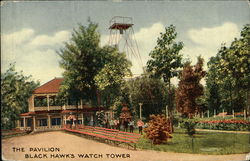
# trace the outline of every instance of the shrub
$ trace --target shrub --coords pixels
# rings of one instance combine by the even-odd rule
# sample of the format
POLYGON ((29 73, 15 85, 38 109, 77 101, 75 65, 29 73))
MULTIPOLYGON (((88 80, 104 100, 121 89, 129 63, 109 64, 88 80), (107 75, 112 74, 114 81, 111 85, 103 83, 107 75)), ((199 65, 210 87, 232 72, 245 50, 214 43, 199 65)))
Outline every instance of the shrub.
POLYGON ((197 122, 195 119, 185 119, 184 121, 183 119, 181 126, 186 129, 186 133, 190 136, 193 136, 195 133, 196 132, 195 129, 197 122))
POLYGON ((167 141, 168 138, 172 138, 171 133, 171 126, 170 119, 166 119, 164 115, 151 115, 150 118, 151 119, 148 124, 148 127, 144 129, 145 133, 146 133, 146 137, 149 139, 154 143, 152 144, 160 144, 165 141, 167 141))
POLYGON ((250 130, 250 123, 249 121, 241 120, 236 120, 230 119, 232 120, 217 120, 205 121, 201 121, 197 124, 197 128, 207 129, 222 130, 231 130, 242 131, 246 131, 250 130))

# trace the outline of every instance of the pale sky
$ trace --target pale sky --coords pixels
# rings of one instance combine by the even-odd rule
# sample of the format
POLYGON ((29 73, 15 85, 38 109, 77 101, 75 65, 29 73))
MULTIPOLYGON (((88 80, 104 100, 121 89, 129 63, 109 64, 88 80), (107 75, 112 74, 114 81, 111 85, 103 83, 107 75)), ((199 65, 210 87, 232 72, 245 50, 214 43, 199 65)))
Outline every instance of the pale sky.
MULTIPOLYGON (((112 1, 36 1, 14 2, 1 2, 1 72, 3 72, 8 68, 10 63, 16 62, 16 71, 22 71, 26 75, 32 75, 35 80, 39 80, 42 84, 56 77, 62 77, 63 69, 60 68, 58 62, 60 59, 56 52, 63 47, 64 43, 70 39, 73 28, 77 28, 77 24, 87 25, 87 20, 89 16, 92 21, 99 24, 99 31, 101 34, 101 45, 108 44, 109 32, 109 22, 113 16, 127 16, 133 18, 133 22, 134 36, 138 44, 144 66, 149 58, 149 52, 153 49, 156 44, 156 39, 165 28, 171 24, 175 25, 178 36, 177 41, 182 41, 184 44, 184 48, 181 52, 185 58, 189 58, 194 63, 196 63, 196 56, 201 55, 205 60, 206 64, 211 56, 215 56, 222 43, 229 45, 234 38, 239 38, 241 30, 245 24, 250 23, 249 3, 245 0, 233 1, 206 0, 200 1, 126 1, 114 0, 112 1)), ((135 74, 139 74, 143 71, 135 59, 132 59, 133 66, 131 71, 135 74)))

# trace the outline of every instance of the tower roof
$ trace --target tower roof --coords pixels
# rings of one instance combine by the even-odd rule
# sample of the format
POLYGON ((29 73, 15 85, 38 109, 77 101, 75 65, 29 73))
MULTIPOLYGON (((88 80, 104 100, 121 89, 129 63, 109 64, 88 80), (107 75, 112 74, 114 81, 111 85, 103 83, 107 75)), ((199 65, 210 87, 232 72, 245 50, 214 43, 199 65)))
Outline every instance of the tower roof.
POLYGON ((131 27, 132 25, 133 27, 132 18, 130 17, 117 16, 113 17, 110 21, 110 25, 109 29, 112 29, 125 30, 131 27))
POLYGON ((117 23, 115 23, 111 25, 109 29, 116 29, 120 30, 121 29, 125 30, 132 26, 134 24, 117 23))
POLYGON ((38 94, 53 93, 57 93, 59 92, 59 88, 61 83, 63 80, 63 78, 55 78, 50 81, 44 84, 37 88, 33 91, 33 94, 38 94))

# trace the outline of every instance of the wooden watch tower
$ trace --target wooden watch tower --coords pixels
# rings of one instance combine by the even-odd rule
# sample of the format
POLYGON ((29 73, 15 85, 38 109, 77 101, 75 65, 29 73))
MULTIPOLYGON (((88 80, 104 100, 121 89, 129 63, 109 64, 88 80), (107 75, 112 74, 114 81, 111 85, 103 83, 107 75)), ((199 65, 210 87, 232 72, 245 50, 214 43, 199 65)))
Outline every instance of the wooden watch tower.
POLYGON ((139 52, 138 45, 135 39, 134 33, 133 26, 134 25, 132 21, 133 21, 131 17, 114 16, 110 21, 110 28, 109 26, 110 31, 109 42, 108 44, 112 46, 116 46, 121 52, 125 52, 127 57, 134 65, 136 64, 140 66, 142 68, 143 66, 141 57, 139 52))

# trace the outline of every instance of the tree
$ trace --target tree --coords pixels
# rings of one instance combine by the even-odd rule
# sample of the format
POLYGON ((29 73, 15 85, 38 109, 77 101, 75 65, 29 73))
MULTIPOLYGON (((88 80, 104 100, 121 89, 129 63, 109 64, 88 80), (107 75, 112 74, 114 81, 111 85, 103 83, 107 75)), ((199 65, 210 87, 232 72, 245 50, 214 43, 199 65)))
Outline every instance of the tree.
POLYGON ((99 45, 100 39, 100 35, 97 31, 97 25, 89 21, 89 25, 86 27, 80 24, 78 30, 74 30, 70 41, 65 43, 65 47, 61 49, 58 53, 61 58, 59 63, 61 67, 65 70, 63 74, 64 79, 61 86, 60 95, 75 100, 75 104, 77 105, 80 99, 84 98, 88 101, 95 99, 97 86, 96 88, 94 80, 95 76, 101 68, 102 64, 101 65, 100 49, 99 45))
POLYGON ((177 111, 181 113, 185 116, 191 118, 192 118, 195 113, 199 111, 198 106, 196 102, 196 100, 199 96, 203 95, 203 87, 200 83, 200 81, 205 75, 205 71, 203 71, 203 64, 204 60, 200 57, 198 57, 198 61, 196 65, 195 66, 191 66, 191 62, 187 62, 184 66, 184 68, 180 77, 180 81, 178 85, 178 88, 176 92, 176 105, 177 111))
POLYGON ((105 113, 102 109, 102 111, 100 111, 96 113, 97 119, 97 125, 101 127, 104 127, 105 117, 105 113))
POLYGON ((127 86, 131 103, 131 106, 134 107, 137 113, 137 116, 139 116, 139 103, 143 103, 142 110, 142 116, 144 116, 147 120, 149 115, 162 113, 162 109, 166 106, 167 102, 168 95, 167 94, 167 88, 165 84, 165 83, 158 79, 154 78, 150 78, 146 76, 142 76, 144 77, 139 77, 134 79, 127 82, 127 86))
POLYGON ((19 72, 21 73, 15 71, 15 65, 11 64, 9 68, 5 73, 1 73, 1 128, 6 129, 14 128, 16 126, 15 123, 16 120, 19 119, 19 114, 21 113, 28 112, 28 99, 31 95, 33 90, 37 87, 39 86, 39 82, 35 82, 31 80, 31 76, 24 76, 22 72, 19 72))
POLYGON ((119 92, 114 99, 111 108, 115 113, 115 117, 118 118, 120 117, 120 113, 122 112, 123 105, 126 104, 130 109, 130 113, 131 111, 132 117, 133 115, 135 120, 136 116, 137 118, 135 106, 132 105, 131 100, 130 90, 128 84, 128 82, 124 82, 126 83, 122 85, 119 92))
MULTIPOLYGON (((151 76, 157 78, 162 78, 164 82, 168 83, 169 87, 169 96, 170 94, 170 79, 178 75, 178 69, 183 66, 182 65, 182 56, 179 51, 183 48, 183 43, 181 42, 175 42, 175 40, 177 36, 177 34, 175 30, 175 26, 171 25, 169 27, 165 28, 165 33, 160 33, 160 36, 157 40, 157 44, 154 49, 154 50, 150 52, 151 59, 147 62, 147 71, 150 72, 151 76)), ((168 105, 171 111, 170 102, 170 98, 168 104, 168 105)))
POLYGON ((104 65, 94 78, 95 83, 102 96, 102 100, 107 100, 106 105, 113 105, 115 98, 121 95, 121 88, 125 85, 125 81, 124 77, 126 76, 130 76, 132 74, 130 70, 131 64, 131 62, 126 59, 126 57, 125 53, 120 53, 117 48, 108 46, 105 46, 101 49, 104 65))
POLYGON ((171 133, 171 129, 170 120, 168 119, 163 115, 151 115, 150 117, 151 119, 148 124, 148 127, 144 129, 145 133, 146 133, 146 137, 151 140, 152 140, 153 144, 160 144, 165 141, 167 141, 167 139, 172 138, 171 133))
MULTIPOLYGON (((230 84, 229 85, 231 101, 231 108, 237 111, 239 111, 244 108, 244 104, 246 107, 249 102, 243 100, 248 100, 250 97, 247 95, 249 95, 250 87, 250 63, 249 59, 250 55, 250 25, 248 24, 242 29, 241 34, 241 38, 237 39, 236 39, 231 43, 230 47, 226 48, 225 46, 221 47, 224 49, 221 53, 218 53, 221 55, 220 64, 220 73, 224 73, 224 75, 227 75, 224 79, 228 80, 230 84), (235 95, 236 99, 234 103, 233 102, 233 98, 235 95)), ((219 79, 222 81, 223 79, 224 78, 219 79)))
POLYGON ((209 67, 208 73, 209 73, 207 78, 208 82, 208 86, 210 93, 210 98, 209 103, 215 101, 214 108, 220 108, 226 109, 230 114, 233 110, 237 111, 241 111, 245 105, 246 110, 248 105, 249 107, 249 102, 246 100, 249 100, 250 82, 250 64, 249 60, 250 54, 250 25, 248 24, 241 30, 241 38, 234 40, 229 47, 226 47, 225 44, 222 45, 216 56, 211 58, 208 64, 208 69, 209 67), (219 90, 220 102, 214 100, 217 100, 212 98, 213 92, 217 92, 214 90, 219 90))
POLYGON ((64 102, 69 98, 75 100, 75 104, 78 108, 79 101, 84 99, 86 102, 90 102, 91 106, 100 106, 102 102, 109 102, 110 97, 120 86, 124 82, 123 77, 129 72, 130 62, 126 58, 124 53, 120 53, 117 48, 111 47, 110 46, 100 47, 100 34, 97 30, 99 26, 89 20, 89 24, 87 26, 79 25, 78 29, 73 31, 72 36, 70 41, 65 43, 65 47, 61 49, 58 53, 61 58, 60 66, 65 70, 63 74, 64 80, 61 87, 60 92, 61 98, 65 98, 64 102), (101 100, 101 94, 109 93, 108 97, 103 96, 109 100, 103 100, 101 100))
POLYGON ((216 111, 220 111, 222 109, 220 109, 222 102, 222 98, 220 94, 220 86, 216 79, 217 79, 218 75, 217 76, 218 69, 216 65, 216 64, 220 63, 217 61, 219 61, 218 57, 211 57, 209 62, 207 64, 209 70, 207 71, 206 78, 206 88, 208 92, 207 103, 208 101, 208 107, 209 111, 213 111, 215 109, 216 111))
POLYGON ((186 129, 186 133, 190 136, 188 137, 192 137, 191 138, 192 151, 194 152, 194 135, 196 132, 195 127, 198 122, 197 120, 193 119, 185 119, 184 121, 183 119, 182 126, 182 127, 186 129))

